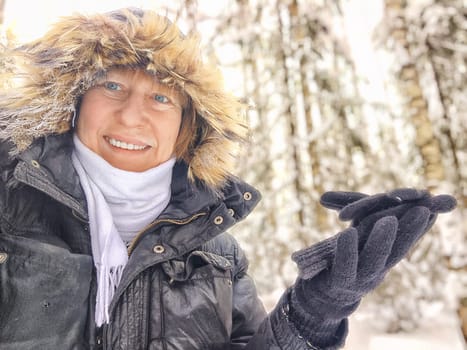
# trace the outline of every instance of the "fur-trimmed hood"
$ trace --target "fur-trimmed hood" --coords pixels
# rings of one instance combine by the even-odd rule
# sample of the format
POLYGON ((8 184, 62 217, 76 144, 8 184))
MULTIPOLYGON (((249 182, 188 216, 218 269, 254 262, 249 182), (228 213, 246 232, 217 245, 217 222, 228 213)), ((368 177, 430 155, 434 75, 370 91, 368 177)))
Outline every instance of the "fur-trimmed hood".
POLYGON ((218 68, 205 62, 199 50, 199 41, 196 35, 184 36, 175 24, 151 11, 135 9, 123 9, 105 14, 88 15, 76 15, 65 17, 54 25, 44 36, 36 41, 6 52, 2 60, 7 65, 1 76, 3 85, 0 94, 0 139, 13 141, 14 147, 12 153, 19 153, 29 147, 33 140, 47 135, 67 132, 71 127, 71 121, 82 95, 94 84, 95 80, 112 67, 142 68, 160 77, 162 82, 180 89, 188 96, 192 107, 196 113, 196 130, 188 148, 180 157, 188 163, 191 176, 217 189, 232 172, 236 147, 244 138, 247 130, 243 120, 245 106, 230 94, 225 91, 221 74, 218 68))

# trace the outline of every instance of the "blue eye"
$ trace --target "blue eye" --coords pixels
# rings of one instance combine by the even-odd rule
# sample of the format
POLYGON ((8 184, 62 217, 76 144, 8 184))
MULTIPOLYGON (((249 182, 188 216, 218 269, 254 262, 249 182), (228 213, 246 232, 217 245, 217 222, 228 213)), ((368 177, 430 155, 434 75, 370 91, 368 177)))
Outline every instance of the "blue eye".
POLYGON ((108 81, 110 82, 105 82, 104 85, 106 89, 115 91, 120 90, 121 90, 121 88, 119 84, 114 82, 108 81))
POLYGON ((154 100, 157 102, 165 104, 170 102, 169 101, 168 97, 167 97, 163 95, 157 94, 155 95, 154 96, 154 100))

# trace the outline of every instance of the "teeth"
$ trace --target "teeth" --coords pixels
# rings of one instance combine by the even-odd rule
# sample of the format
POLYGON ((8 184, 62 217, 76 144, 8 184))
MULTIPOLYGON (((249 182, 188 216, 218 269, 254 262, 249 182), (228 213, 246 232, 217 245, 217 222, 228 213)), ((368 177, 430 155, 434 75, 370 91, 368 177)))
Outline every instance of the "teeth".
POLYGON ((112 145, 116 147, 128 150, 142 150, 147 147, 145 146, 137 145, 128 143, 110 138, 108 138, 108 142, 112 145))

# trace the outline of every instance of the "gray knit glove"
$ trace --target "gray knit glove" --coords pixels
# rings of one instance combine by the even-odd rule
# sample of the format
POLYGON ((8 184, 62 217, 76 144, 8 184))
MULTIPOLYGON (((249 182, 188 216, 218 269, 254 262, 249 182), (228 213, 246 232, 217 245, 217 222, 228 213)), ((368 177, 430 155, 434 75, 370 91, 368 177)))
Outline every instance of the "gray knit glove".
POLYGON ((439 196, 433 197, 426 191, 398 190, 386 194, 371 196, 349 193, 335 192, 322 196, 327 201, 326 206, 339 210, 345 220, 352 219, 352 225, 342 232, 309 248, 294 253, 292 257, 299 267, 299 277, 290 292, 290 318, 294 323, 299 332, 318 348, 327 349, 338 349, 343 345, 347 332, 347 317, 357 308, 362 297, 379 285, 391 267, 401 260, 415 243, 432 225, 436 218, 437 213, 450 211, 455 207, 455 200, 450 196, 439 196), (329 201, 330 195, 334 201, 329 201), (398 194, 395 198, 394 192, 398 194))
MULTIPOLYGON (((418 190, 410 188, 401 188, 386 193, 382 193, 370 196, 362 193, 354 192, 331 191, 323 194, 320 200, 321 205, 330 209, 334 209, 339 211, 339 218, 344 221, 352 220, 355 224, 372 214, 397 207, 401 205, 418 206, 423 206, 428 208, 434 214, 443 213, 451 211, 455 208, 456 204, 455 198, 449 195, 444 195, 432 196, 427 190, 418 190)), ((383 213, 389 215, 387 211, 383 213)))
MULTIPOLYGON (((324 207, 339 211, 339 219, 346 221, 351 221, 351 226, 356 228, 358 232, 359 251, 362 249, 373 227, 378 220, 387 216, 394 216, 399 219, 407 213, 409 209, 419 206, 429 209, 430 213, 426 231, 432 227, 439 213, 445 213, 453 210, 456 206, 456 199, 449 195, 441 195, 433 196, 427 191, 408 188, 404 188, 370 196, 362 193, 333 191, 324 193, 319 201, 324 207)), ((302 267, 299 271, 299 277, 310 278, 329 266, 333 258, 336 235, 318 243, 311 248, 294 253, 292 257, 295 262, 302 267)))

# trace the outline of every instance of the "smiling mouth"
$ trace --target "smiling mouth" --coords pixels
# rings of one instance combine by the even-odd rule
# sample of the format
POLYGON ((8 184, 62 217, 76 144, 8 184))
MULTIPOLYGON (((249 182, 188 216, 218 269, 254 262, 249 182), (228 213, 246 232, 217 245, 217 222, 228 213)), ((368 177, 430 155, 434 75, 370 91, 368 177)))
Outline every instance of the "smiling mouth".
POLYGON ((133 151, 138 151, 146 149, 147 148, 151 146, 147 145, 139 145, 128 143, 118 140, 108 137, 106 137, 106 140, 113 146, 121 149, 133 151))

